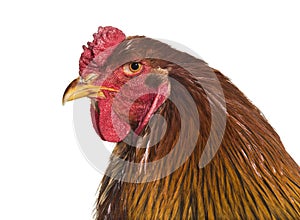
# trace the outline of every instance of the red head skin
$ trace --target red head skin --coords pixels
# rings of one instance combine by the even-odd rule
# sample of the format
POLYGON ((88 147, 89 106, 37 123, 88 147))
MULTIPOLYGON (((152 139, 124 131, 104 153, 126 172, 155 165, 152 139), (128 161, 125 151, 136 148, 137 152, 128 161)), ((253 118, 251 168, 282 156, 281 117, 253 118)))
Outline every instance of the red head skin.
POLYGON ((80 58, 79 64, 80 74, 82 78, 86 78, 91 74, 97 74, 97 78, 93 81, 93 85, 109 87, 119 91, 118 92, 104 91, 105 99, 100 99, 92 100, 91 111, 93 126, 101 139, 112 142, 118 142, 123 140, 129 133, 132 128, 137 135, 139 134, 147 124, 153 114, 167 98, 169 89, 169 85, 165 83, 156 88, 150 87, 145 83, 148 75, 154 71, 151 66, 149 60, 137 60, 141 65, 140 70, 134 73, 128 73, 128 68, 129 62, 123 65, 110 72, 100 71, 101 67, 119 44, 125 40, 125 36, 121 31, 116 28, 110 27, 99 27, 98 33, 94 34, 94 38, 93 42, 88 42, 88 47, 83 46, 84 51, 80 58))

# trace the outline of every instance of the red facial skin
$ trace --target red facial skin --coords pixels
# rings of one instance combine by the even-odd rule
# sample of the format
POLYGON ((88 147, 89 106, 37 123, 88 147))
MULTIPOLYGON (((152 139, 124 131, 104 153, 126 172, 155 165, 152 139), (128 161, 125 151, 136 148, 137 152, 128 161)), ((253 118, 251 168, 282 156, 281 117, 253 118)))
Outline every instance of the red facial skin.
POLYGON ((118 92, 103 91, 106 97, 105 99, 97 99, 97 103, 99 111, 92 106, 91 109, 92 120, 95 129, 102 139, 113 142, 118 142, 124 139, 129 133, 131 128, 130 124, 134 124, 134 132, 138 135, 148 123, 153 114, 166 99, 168 90, 168 85, 164 84, 161 85, 157 88, 151 88, 147 86, 145 82, 152 69, 146 61, 141 61, 142 67, 140 71, 130 76, 126 75, 123 66, 118 69, 101 83, 98 80, 97 84, 100 85, 118 90, 118 92))

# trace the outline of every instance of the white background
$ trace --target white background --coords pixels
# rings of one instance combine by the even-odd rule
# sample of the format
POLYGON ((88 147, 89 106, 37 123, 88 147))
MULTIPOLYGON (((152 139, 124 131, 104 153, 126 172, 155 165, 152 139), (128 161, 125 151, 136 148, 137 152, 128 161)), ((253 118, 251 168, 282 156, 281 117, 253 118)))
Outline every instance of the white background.
POLYGON ((62 107, 61 98, 66 86, 78 73, 78 60, 82 50, 81 46, 91 39, 98 26, 112 25, 118 27, 128 35, 145 35, 150 37, 166 39, 179 42, 196 51, 211 66, 218 69, 232 80, 262 111, 281 137, 288 151, 300 165, 299 144, 299 105, 300 43, 300 15, 297 1, 249 1, 245 3, 238 1, 210 1, 194 3, 183 1, 179 3, 172 1, 118 1, 37 1, 1 1, 0 6, 0 21, 1 103, 0 126, 1 130, 0 167, 0 219, 91 219, 92 208, 96 197, 96 190, 102 177, 90 166, 81 154, 74 135, 72 119, 72 103, 62 107))

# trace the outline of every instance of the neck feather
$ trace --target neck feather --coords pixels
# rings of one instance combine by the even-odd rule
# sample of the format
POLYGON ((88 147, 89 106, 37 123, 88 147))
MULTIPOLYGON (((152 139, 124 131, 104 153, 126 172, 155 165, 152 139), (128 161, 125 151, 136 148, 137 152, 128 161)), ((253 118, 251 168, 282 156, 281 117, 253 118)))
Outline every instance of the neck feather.
MULTIPOLYGON (((211 119, 209 98, 197 81, 198 79, 190 76, 172 75, 187 87, 197 106, 197 112, 200 122, 200 129, 196 129, 193 112, 191 113, 182 90, 172 87, 171 98, 182 104, 181 114, 172 101, 166 101, 157 112, 165 118, 167 124, 166 133, 162 132, 162 125, 153 121, 151 129, 147 126, 144 132, 144 137, 139 140, 138 147, 132 147, 123 142, 117 144, 110 162, 107 173, 102 182, 96 207, 96 219, 101 219, 112 216, 116 219, 151 219, 177 218, 188 219, 200 219, 204 218, 215 219, 222 217, 226 219, 238 218, 243 219, 295 219, 300 217, 300 171, 299 167, 284 149, 279 137, 262 114, 229 80, 220 73, 214 70, 222 86, 226 102, 226 126, 220 147, 211 161, 203 168, 199 168, 199 161, 211 132, 211 119), (159 161, 172 152, 174 156, 173 160, 179 161, 183 158, 188 158, 181 165, 168 175, 149 182, 150 177, 161 175, 162 170, 172 171, 174 165, 167 160, 154 168, 147 164, 159 161), (138 164, 138 170, 128 165, 123 165, 117 157, 138 164), (121 181, 125 174, 137 179, 136 183, 121 181), (184 124, 179 120, 186 113, 188 122, 184 124), (185 155, 185 150, 190 147, 194 148, 189 155, 185 155), (193 147, 190 137, 195 135, 197 139, 193 147), (151 143, 156 143, 159 136, 161 141, 151 147, 151 143), (180 140, 181 131, 186 138, 180 140), (180 147, 175 146, 179 140, 180 147)), ((219 105, 218 97, 214 97, 210 100, 212 104, 219 105)), ((224 105, 219 108, 224 109, 224 105)))

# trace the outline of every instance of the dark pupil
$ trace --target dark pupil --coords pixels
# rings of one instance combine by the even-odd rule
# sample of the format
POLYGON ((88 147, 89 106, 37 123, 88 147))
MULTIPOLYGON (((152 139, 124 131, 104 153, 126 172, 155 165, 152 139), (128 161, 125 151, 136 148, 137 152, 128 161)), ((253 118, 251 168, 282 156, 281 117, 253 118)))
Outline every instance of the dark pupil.
POLYGON ((138 62, 135 62, 131 63, 131 68, 134 72, 135 71, 139 69, 139 63, 138 62))

